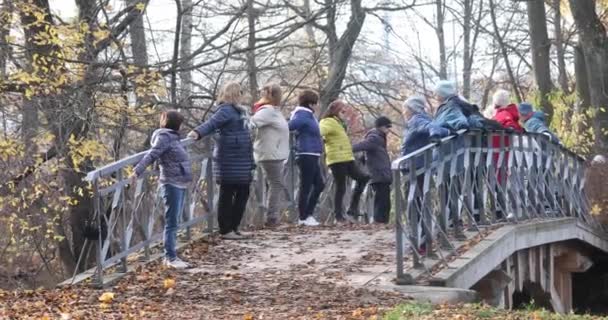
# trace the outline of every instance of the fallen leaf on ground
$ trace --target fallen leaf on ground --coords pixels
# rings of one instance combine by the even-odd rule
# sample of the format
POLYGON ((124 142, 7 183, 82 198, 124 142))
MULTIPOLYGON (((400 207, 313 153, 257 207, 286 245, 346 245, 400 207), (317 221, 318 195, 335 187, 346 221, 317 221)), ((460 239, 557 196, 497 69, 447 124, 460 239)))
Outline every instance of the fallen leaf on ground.
POLYGON ((107 304, 112 302, 115 296, 116 295, 112 292, 105 292, 99 297, 99 301, 107 304))

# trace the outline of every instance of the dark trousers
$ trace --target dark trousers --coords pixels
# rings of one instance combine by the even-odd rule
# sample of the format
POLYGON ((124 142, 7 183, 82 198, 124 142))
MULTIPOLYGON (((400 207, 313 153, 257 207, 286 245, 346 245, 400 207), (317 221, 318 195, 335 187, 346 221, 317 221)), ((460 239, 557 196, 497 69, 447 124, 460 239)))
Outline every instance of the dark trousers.
POLYGON ((354 161, 347 161, 349 162, 334 163, 329 166, 334 177, 335 185, 334 210, 336 218, 340 220, 343 216, 343 200, 346 189, 346 178, 349 177, 353 178, 356 182, 351 199, 348 213, 352 215, 358 214, 358 208, 360 197, 364 190, 365 186, 369 179, 369 177, 356 165, 354 161))
POLYGON ((319 197, 324 188, 324 183, 319 162, 320 156, 310 155, 298 155, 296 160, 300 173, 300 186, 298 198, 298 202, 299 216, 300 220, 304 220, 310 216, 312 216, 319 197))
POLYGON ((244 213, 250 192, 249 183, 245 184, 220 184, 218 207, 218 221, 220 232, 220 234, 225 234, 237 231, 244 213))
POLYGON ((374 222, 379 223, 388 223, 390 214, 391 207, 390 188, 390 183, 374 183, 370 185, 374 191, 374 222))

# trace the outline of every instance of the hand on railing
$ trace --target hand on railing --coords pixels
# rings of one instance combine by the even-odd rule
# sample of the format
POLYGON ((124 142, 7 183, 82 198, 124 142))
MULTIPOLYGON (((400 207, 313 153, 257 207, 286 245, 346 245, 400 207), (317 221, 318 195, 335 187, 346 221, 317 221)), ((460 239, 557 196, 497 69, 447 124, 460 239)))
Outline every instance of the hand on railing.
POLYGON ((198 140, 200 139, 200 135, 195 131, 194 130, 190 131, 187 135, 187 138, 192 138, 190 139, 198 140))

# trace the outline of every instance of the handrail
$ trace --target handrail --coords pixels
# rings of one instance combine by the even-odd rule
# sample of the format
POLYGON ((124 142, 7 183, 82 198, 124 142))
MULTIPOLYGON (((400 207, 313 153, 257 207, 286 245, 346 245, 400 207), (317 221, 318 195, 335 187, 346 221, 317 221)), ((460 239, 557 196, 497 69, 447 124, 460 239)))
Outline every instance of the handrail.
POLYGON ((468 131, 466 129, 458 130, 455 134, 452 134, 440 139, 438 142, 432 142, 406 155, 400 157, 396 159, 391 162, 391 169, 396 170, 401 169, 400 164, 404 161, 408 160, 418 155, 423 154, 427 150, 432 148, 440 144, 448 141, 455 138, 468 131))
MULTIPOLYGON (((103 166, 87 173, 85 180, 91 182, 95 180, 106 176, 116 171, 129 165, 134 165, 138 163, 145 155, 150 149, 131 155, 119 160, 103 166)), ((196 140, 189 138, 185 138, 180 141, 184 147, 186 147, 194 143, 196 140)))

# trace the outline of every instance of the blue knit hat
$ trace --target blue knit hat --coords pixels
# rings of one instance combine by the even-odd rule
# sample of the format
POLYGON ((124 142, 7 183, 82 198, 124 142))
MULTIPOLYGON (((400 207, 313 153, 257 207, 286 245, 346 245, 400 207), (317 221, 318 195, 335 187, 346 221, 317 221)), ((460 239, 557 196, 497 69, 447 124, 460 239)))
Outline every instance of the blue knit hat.
POLYGON ((457 94, 455 86, 453 82, 448 80, 440 80, 436 85, 434 89, 435 94, 444 99, 446 99, 457 94))
POLYGON ((518 110, 521 116, 526 116, 533 112, 534 111, 533 108, 532 104, 531 104, 527 102, 523 102, 518 105, 518 110))

